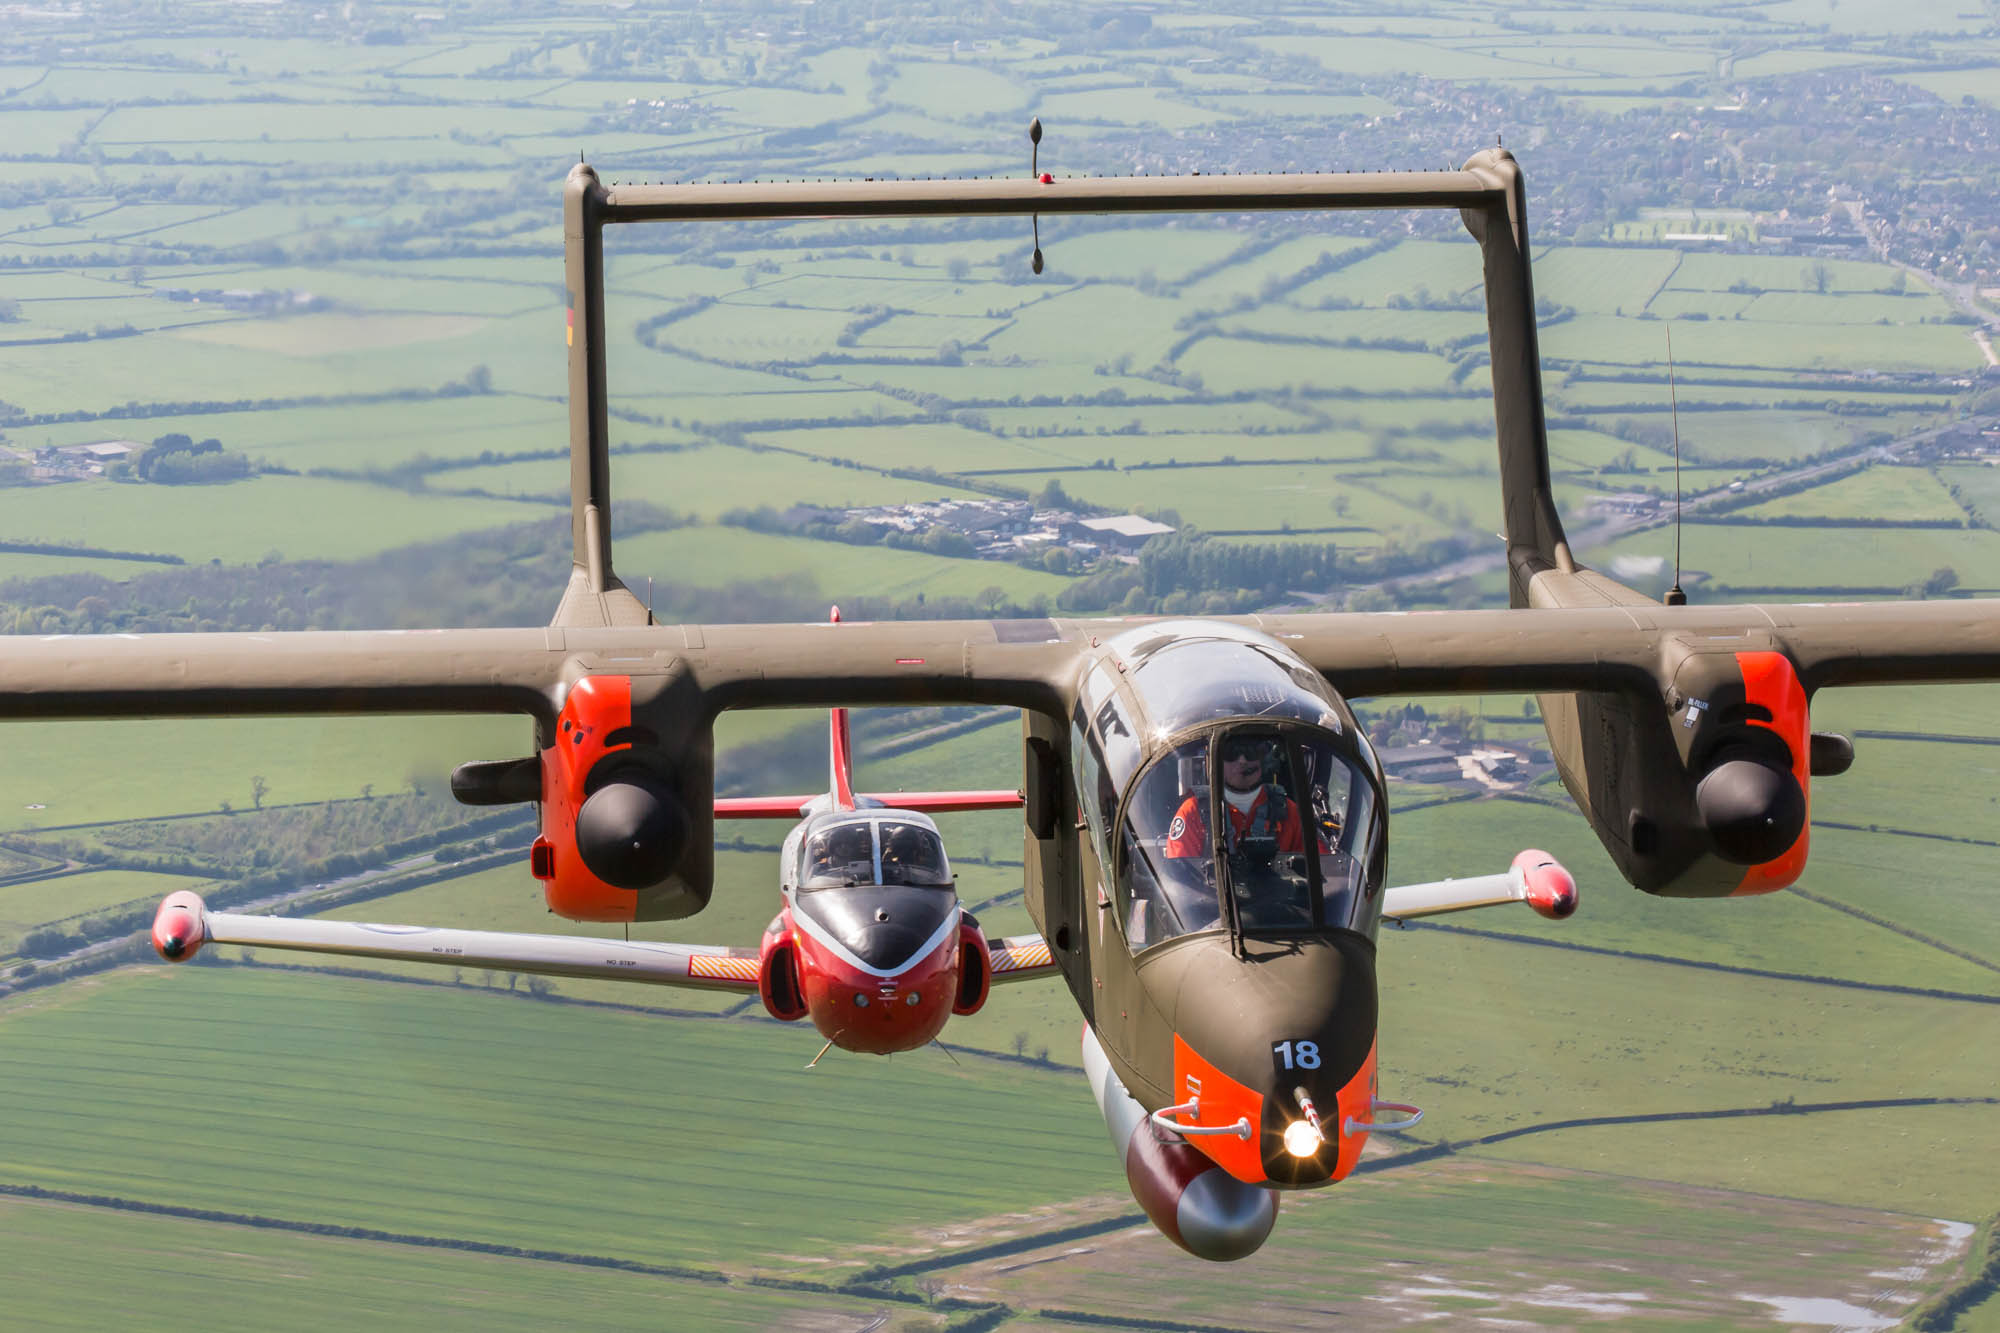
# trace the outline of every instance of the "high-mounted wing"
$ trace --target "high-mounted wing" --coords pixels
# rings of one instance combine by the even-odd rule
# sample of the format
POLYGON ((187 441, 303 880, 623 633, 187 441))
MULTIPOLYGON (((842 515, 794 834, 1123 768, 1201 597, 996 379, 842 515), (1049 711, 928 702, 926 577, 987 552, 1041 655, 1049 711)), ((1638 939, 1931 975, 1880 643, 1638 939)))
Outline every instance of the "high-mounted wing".
POLYGON ((1039 840, 1056 839, 1073 782, 1062 747, 1083 667, 1117 623, 1038 620, 787 626, 658 626, 612 572, 602 236, 606 225, 752 219, 1390 208, 1456 209, 1481 248, 1511 611, 1392 616, 1305 615, 1246 618, 1347 694, 1536 690, 1563 780, 1628 879, 1652 892, 1703 895, 1766 891, 1792 882, 1804 865, 1810 777, 1838 771, 1852 752, 1843 740, 1810 733, 1810 693, 1832 683, 2000 679, 2000 604, 1962 601, 1867 606, 1659 606, 1578 564, 1568 547, 1550 484, 1524 180, 1511 154, 1490 147, 1455 171, 1074 180, 892 181, 606 187, 586 165, 572 170, 565 190, 566 289, 574 315, 569 343, 573 572, 550 629, 15 639, 0 644, 0 717, 477 711, 525 713, 536 721, 533 759, 468 766, 453 789, 471 802, 539 799, 544 818, 533 861, 556 911, 585 920, 662 919, 700 911, 712 883, 712 719, 722 708, 886 704, 999 704, 1029 712, 1024 821, 1039 840))
POLYGON ((1579 900, 1577 887, 1571 874, 1546 852, 1530 848, 1517 855, 1509 869, 1504 873, 1390 887, 1383 896, 1382 918, 1401 921, 1517 902, 1526 903, 1539 915, 1556 921, 1574 914, 1579 900))

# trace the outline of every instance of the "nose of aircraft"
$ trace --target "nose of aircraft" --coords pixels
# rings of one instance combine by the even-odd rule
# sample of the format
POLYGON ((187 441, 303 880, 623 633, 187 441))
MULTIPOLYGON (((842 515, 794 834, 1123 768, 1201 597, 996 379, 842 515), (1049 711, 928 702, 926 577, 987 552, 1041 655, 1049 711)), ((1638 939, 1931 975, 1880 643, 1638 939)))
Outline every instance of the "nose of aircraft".
POLYGON ((866 886, 824 890, 801 895, 796 909, 809 916, 866 967, 884 971, 900 970, 938 946, 946 935, 954 937, 958 913, 955 895, 947 890, 866 886))
MULTIPOLYGON (((1310 939, 1246 941, 1243 958, 1232 953, 1226 940, 1215 939, 1205 948, 1171 950, 1140 973, 1156 1001, 1172 1021, 1177 1035, 1174 1099, 1181 1104, 1196 1095, 1223 1119, 1248 1118, 1254 1131, 1250 1141, 1203 1139, 1203 1147, 1240 1178, 1300 1187, 1324 1183, 1351 1170, 1359 1144, 1345 1145, 1341 1126, 1347 1111, 1359 1110, 1364 1121, 1373 1077, 1377 1000, 1374 944, 1359 933, 1334 932, 1310 939), (1293 1127, 1308 1118, 1307 1101, 1321 1124, 1318 1135, 1293 1127)), ((1204 1110, 1203 1124, 1215 1118, 1204 1110)))

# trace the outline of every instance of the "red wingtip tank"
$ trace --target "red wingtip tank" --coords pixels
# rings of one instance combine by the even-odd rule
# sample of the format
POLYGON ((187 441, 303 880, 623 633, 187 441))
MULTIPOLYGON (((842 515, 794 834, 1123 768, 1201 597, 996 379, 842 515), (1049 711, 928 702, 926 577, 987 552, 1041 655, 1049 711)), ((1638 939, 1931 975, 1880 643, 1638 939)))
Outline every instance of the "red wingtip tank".
POLYGON ((157 910, 151 933, 152 945, 161 958, 170 962, 184 962, 193 957, 207 938, 204 900, 192 891, 181 890, 168 895, 157 910))
POLYGON ((1547 919, 1560 920, 1571 916, 1578 906, 1579 894, 1574 879, 1567 870, 1548 853, 1537 849, 1527 849, 1518 854, 1512 864, 1523 884, 1527 902, 1533 910, 1547 919))

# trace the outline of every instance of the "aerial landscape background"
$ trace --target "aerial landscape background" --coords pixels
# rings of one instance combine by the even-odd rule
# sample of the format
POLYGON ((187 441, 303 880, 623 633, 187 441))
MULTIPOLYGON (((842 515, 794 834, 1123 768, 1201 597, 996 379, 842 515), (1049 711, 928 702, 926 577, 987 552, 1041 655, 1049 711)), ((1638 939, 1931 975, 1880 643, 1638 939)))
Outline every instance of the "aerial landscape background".
MULTIPOLYGON (((1487 873, 1539 845, 1577 873, 1584 906, 1560 925, 1504 911, 1382 934, 1382 1092, 1429 1113, 1339 1188, 1288 1198, 1270 1245, 1241 1265, 1201 1265, 1143 1223, 1080 1074, 1076 1010, 1059 988, 1011 987, 945 1030, 945 1051, 802 1068, 818 1041, 729 998, 441 969, 344 968, 226 948, 170 975, 140 939, 164 893, 353 919, 592 933, 547 914, 525 861, 528 813, 458 808, 443 783, 453 764, 526 752, 521 719, 325 719, 13 724, 0 802, 0 1288, 25 1325, 341 1326, 1284 1329, 1313 1323, 2000 1329, 2000 899, 2000 687, 1828 691, 1813 723, 1857 738, 1854 769, 1815 784, 1813 861, 1796 889, 1742 902, 1662 902, 1626 887, 1551 773, 1533 703, 1519 695, 1358 701, 1391 774, 1391 882, 1487 873)), ((1451 168, 1497 140, 1525 170, 1556 493, 1580 559, 1652 593, 1673 581, 1678 438, 1683 582, 1695 602, 2000 596, 2000 5, 1990 0, 1820 0, 1684 5, 854 3, 145 5, 87 1, 0 6, 0 624, 18 634, 544 624, 569 560, 560 183, 581 158, 608 182, 1025 174, 1032 116, 1054 175, 1451 168)), ((622 228, 606 242, 616 563, 664 621, 1126 614, 1505 605, 1479 254, 1454 217, 1374 214, 1042 220, 1007 219, 622 228)), ((860 714, 860 782, 873 790, 1019 783, 1014 715, 956 708, 860 714)), ((722 825, 714 906, 633 936, 748 945, 777 907, 774 828, 722 825)), ((825 783, 823 716, 778 711, 723 720, 719 791, 811 791, 825 783)), ((1025 931, 1017 821, 991 813, 943 820, 965 900, 992 934, 1025 931)))

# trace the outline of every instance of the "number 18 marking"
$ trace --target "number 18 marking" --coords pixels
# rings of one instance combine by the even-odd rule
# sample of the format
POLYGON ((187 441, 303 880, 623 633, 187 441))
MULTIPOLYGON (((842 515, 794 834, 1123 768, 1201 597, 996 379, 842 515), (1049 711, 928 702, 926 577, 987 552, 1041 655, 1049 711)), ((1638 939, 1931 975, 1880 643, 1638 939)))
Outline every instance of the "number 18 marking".
POLYGON ((1315 1070, 1321 1067, 1320 1053, 1316 1042, 1307 1040, 1281 1042, 1274 1044, 1273 1051, 1281 1069, 1288 1070, 1294 1069, 1315 1070))

